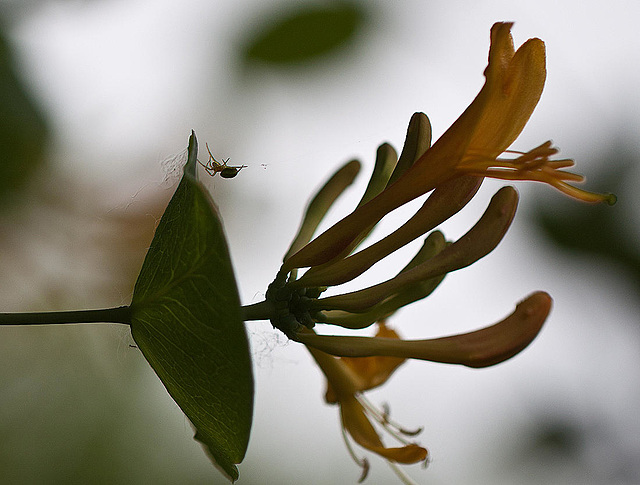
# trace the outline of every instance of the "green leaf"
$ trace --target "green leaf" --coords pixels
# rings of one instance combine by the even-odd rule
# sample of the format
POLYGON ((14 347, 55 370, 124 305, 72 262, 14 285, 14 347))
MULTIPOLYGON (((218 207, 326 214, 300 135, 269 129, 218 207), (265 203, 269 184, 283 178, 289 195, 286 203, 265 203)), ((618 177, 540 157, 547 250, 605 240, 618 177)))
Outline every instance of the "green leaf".
POLYGON ((197 141, 193 132, 189 141, 188 160, 182 179, 159 224, 136 284, 132 304, 132 335, 138 346, 173 398, 196 428, 196 439, 205 444, 216 463, 233 481, 239 477, 236 465, 242 461, 248 444, 253 408, 253 381, 249 349, 234 275, 220 219, 213 203, 205 188, 196 179, 197 141))
POLYGON ((245 44, 243 56, 247 61, 257 61, 280 65, 291 65, 309 61, 337 50, 342 47, 353 38, 365 19, 363 7, 355 2, 335 2, 325 5, 311 5, 297 6, 291 11, 281 16, 279 20, 265 26, 250 39, 245 44))
POLYGON ((48 132, 48 128, 42 113, 35 104, 25 88, 19 76, 19 72, 15 65, 13 51, 0 29, 0 202, 6 202, 15 191, 23 187, 29 179, 43 163, 48 132))

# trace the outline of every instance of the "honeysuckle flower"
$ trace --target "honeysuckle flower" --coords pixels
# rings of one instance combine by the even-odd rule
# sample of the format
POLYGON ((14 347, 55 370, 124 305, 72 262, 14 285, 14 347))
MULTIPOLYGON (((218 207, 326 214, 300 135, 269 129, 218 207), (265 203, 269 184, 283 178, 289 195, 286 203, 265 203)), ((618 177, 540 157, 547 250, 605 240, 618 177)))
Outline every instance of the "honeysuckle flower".
MULTIPOLYGON (((395 331, 387 327, 384 321, 378 323, 379 329, 374 337, 349 337, 321 336, 309 331, 300 332, 296 338, 306 345, 327 378, 326 402, 339 404, 343 429, 362 447, 377 454, 386 459, 404 483, 413 483, 394 463, 409 464, 427 460, 428 454, 427 450, 415 443, 409 442, 404 436, 413 436, 422 430, 407 431, 389 420, 388 413, 379 411, 365 399, 362 393, 383 384, 404 361, 409 358, 464 365, 477 368, 494 365, 510 358, 525 348, 537 335, 551 309, 551 298, 545 292, 536 292, 519 304, 513 313, 499 323, 473 332, 435 339, 407 341, 401 340, 395 331), (383 429, 402 442, 404 446, 388 448, 384 446, 369 417, 376 421, 383 429), (336 358, 322 351, 344 357, 336 358)), ((345 441, 352 457, 363 469, 362 482, 368 471, 368 461, 358 457, 351 447, 345 433, 345 441)))
POLYGON ((515 52, 511 32, 512 23, 496 23, 491 30, 491 41, 488 66, 485 71, 486 80, 482 89, 467 109, 433 146, 420 155, 410 169, 384 190, 296 253, 287 258, 284 264, 286 270, 320 265, 338 256, 361 234, 392 210, 428 192, 449 179, 463 175, 472 175, 545 182, 574 197, 589 202, 616 202, 612 195, 600 195, 586 192, 569 185, 566 181, 581 181, 581 177, 559 170, 574 165, 570 160, 552 161, 548 158, 558 152, 548 142, 511 160, 498 158, 516 139, 529 119, 540 98, 546 77, 545 45, 539 38, 529 39, 515 52))
MULTIPOLYGON (((590 193, 568 184, 581 181, 582 177, 562 170, 573 165, 572 160, 551 160, 557 151, 548 141, 525 153, 507 150, 521 132, 539 100, 546 79, 545 48, 541 39, 529 39, 516 52, 511 35, 511 23, 498 23, 493 26, 485 84, 472 103, 432 147, 431 130, 427 116, 417 112, 411 119, 400 157, 388 143, 378 147, 375 166, 365 193, 353 212, 312 240, 322 219, 338 196, 351 184, 361 168, 358 161, 349 161, 329 179, 308 205, 301 226, 283 260, 281 268, 266 292, 266 301, 245 308, 245 320, 265 309, 273 325, 293 340, 305 344, 327 378, 327 402, 339 404, 344 434, 361 446, 385 458, 406 484, 411 482, 395 464, 425 461, 428 455, 426 449, 405 439, 406 431, 390 422, 386 412, 381 412, 368 402, 362 393, 385 382, 407 358, 479 368, 501 363, 525 349, 539 333, 550 311, 552 299, 546 292, 535 292, 517 305, 513 313, 499 323, 471 332, 432 339, 403 340, 383 322, 402 307, 429 296, 450 272, 465 268, 490 253, 504 237, 514 217, 519 199, 516 189, 507 185, 496 192, 478 222, 457 241, 448 241, 436 228, 463 208, 477 192, 484 178, 542 181, 583 202, 615 202, 615 196, 590 193), (423 244, 412 260, 392 278, 359 290, 322 297, 327 289, 353 280, 386 256, 426 233, 423 244), (355 251, 384 215, 405 203, 431 191, 420 209, 397 229, 365 249, 355 251), (378 322, 378 333, 373 337, 318 335, 311 329, 317 324, 337 325, 357 331, 378 322), (401 446, 386 448, 372 421, 400 440, 401 446), (300 276, 299 268, 309 268, 300 276)), ((353 457, 365 470, 369 467, 348 445, 353 457)))
POLYGON ((363 396, 363 392, 382 385, 407 358, 418 359, 477 367, 487 367, 508 359, 525 348, 537 335, 551 308, 551 298, 545 292, 536 292, 518 305, 512 314, 497 324, 474 332, 436 339, 409 341, 401 340, 396 332, 386 326, 384 320, 378 323, 378 331, 374 337, 345 337, 321 336, 309 331, 299 333, 297 337, 300 342, 305 343, 327 379, 326 402, 339 404, 345 442, 353 458, 363 469, 361 481, 366 477, 369 468, 367 459, 359 458, 349 444, 346 432, 362 447, 386 459, 392 468, 405 483, 411 483, 407 476, 394 463, 410 464, 428 460, 428 451, 419 445, 408 441, 405 437, 417 435, 422 430, 408 431, 389 420, 388 413, 379 411, 363 396), (385 447, 370 418, 404 445, 400 447, 385 447), (322 351, 345 357, 336 358, 322 351))
MULTIPOLYGON (((404 359, 391 357, 337 358, 308 346, 312 355, 327 378, 326 402, 339 405, 344 438, 351 456, 362 469, 361 482, 365 479, 369 469, 368 460, 358 456, 349 443, 348 435, 360 446, 384 458, 405 483, 412 483, 403 471, 397 467, 396 463, 409 464, 427 461, 428 451, 416 443, 408 442, 408 437, 418 434, 421 430, 408 431, 391 421, 387 411, 378 411, 361 393, 384 383, 404 359), (386 447, 371 420, 375 422, 390 435, 400 442, 402 446, 386 447)), ((381 321, 376 338, 398 339, 397 332, 387 328, 381 321)))

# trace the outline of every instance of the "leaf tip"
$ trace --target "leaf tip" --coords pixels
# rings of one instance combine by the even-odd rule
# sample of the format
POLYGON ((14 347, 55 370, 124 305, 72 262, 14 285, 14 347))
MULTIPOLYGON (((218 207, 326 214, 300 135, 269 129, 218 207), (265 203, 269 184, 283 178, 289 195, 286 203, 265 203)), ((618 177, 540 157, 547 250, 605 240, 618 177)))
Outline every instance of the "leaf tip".
POLYGON ((196 170, 198 150, 198 144, 196 134, 194 130, 192 130, 189 138, 188 145, 188 155, 187 162, 184 168, 184 173, 193 176, 191 177, 196 177, 196 170))

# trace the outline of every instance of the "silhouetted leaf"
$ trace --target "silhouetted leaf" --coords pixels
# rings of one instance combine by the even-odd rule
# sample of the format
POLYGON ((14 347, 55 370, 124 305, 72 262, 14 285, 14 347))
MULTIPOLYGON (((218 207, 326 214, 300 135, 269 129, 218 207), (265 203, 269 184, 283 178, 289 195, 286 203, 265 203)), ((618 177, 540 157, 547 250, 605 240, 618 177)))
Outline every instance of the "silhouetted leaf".
POLYGON ((22 187, 43 159, 47 128, 42 114, 35 106, 32 100, 28 95, 16 71, 11 48, 0 30, 0 202, 7 198, 7 194, 22 187))
POLYGON ((249 61, 257 61, 281 65, 288 65, 310 61, 327 54, 340 48, 353 38, 364 22, 365 16, 362 7, 356 3, 348 2, 333 2, 326 5, 298 5, 291 11, 281 16, 279 20, 271 24, 266 25, 250 39, 246 42, 242 57, 249 61))
POLYGON ((189 142, 188 161, 181 181, 158 226, 135 287, 132 305, 132 335, 138 346, 176 402, 195 426, 197 439, 205 444, 217 464, 234 480, 238 477, 236 464, 242 461, 246 451, 251 426, 253 403, 253 381, 250 356, 235 279, 221 223, 215 207, 206 190, 195 178, 197 142, 193 133, 189 142))

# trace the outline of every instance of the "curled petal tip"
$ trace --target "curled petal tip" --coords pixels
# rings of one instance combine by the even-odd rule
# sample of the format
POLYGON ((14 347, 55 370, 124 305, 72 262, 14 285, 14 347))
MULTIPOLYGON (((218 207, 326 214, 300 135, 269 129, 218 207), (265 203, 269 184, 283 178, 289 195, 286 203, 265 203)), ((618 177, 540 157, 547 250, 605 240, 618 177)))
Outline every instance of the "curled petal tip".
POLYGON ((508 317, 502 321, 490 327, 455 337, 450 337, 457 345, 464 356, 459 363, 472 367, 478 368, 491 366, 502 362, 514 356, 526 348, 539 333, 551 309, 552 299, 548 293, 540 291, 532 294, 517 305, 515 311, 508 317))

